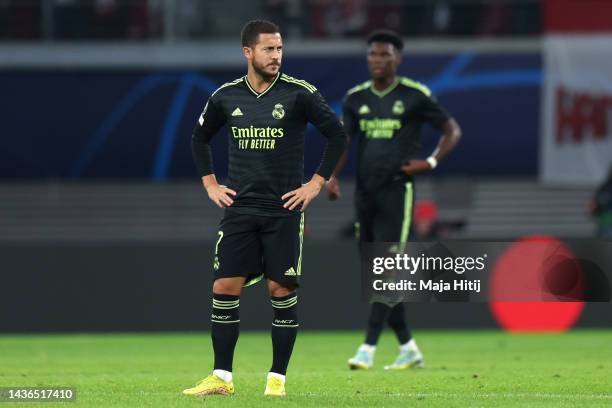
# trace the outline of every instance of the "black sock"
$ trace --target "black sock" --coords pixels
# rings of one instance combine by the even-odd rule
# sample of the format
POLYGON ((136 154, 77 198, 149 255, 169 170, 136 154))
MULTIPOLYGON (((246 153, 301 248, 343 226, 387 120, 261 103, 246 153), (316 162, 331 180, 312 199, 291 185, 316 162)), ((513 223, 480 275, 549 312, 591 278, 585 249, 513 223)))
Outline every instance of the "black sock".
POLYGON ((388 317, 388 322, 389 326, 393 329, 396 335, 400 345, 407 343, 411 340, 411 334, 406 324, 404 304, 402 303, 397 303, 391 310, 388 317))
POLYGON ((214 352, 214 369, 225 370, 231 372, 234 351, 239 334, 239 296, 219 294, 213 294, 213 306, 211 318, 212 325, 211 334, 214 352))
POLYGON ((270 297, 274 312, 274 316, 271 333, 273 349, 273 362, 270 371, 276 373, 284 375, 286 374, 287 369, 294 345, 297 333, 298 322, 297 313, 297 296, 295 292, 282 297, 270 297))
POLYGON ((371 304, 371 305, 367 331, 365 343, 373 346, 377 345, 377 343, 390 310, 390 307, 387 305, 379 302, 375 302, 371 304))

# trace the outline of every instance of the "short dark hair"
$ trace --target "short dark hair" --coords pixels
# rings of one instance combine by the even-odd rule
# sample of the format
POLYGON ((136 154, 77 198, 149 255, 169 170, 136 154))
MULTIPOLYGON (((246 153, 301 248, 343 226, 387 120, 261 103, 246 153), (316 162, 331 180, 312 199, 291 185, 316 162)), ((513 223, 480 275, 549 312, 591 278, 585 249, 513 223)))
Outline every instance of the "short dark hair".
POLYGON ((244 25, 241 32, 241 39, 243 47, 251 47, 257 44, 259 38, 259 34, 265 33, 266 34, 280 33, 280 28, 275 24, 269 21, 265 20, 251 20, 244 25))
POLYGON ((367 41, 368 46, 375 42, 389 43, 393 45, 398 51, 402 51, 404 44, 402 39, 399 34, 393 31, 385 29, 379 29, 381 30, 376 30, 371 33, 368 38, 367 41))

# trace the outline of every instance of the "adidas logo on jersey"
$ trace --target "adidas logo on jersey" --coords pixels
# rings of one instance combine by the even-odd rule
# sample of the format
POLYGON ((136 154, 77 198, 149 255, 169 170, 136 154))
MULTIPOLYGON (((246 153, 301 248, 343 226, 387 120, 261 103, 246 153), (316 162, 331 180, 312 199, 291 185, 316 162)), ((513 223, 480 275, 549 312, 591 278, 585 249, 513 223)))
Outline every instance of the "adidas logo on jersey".
POLYGON ((361 115, 369 114, 370 112, 370 110, 368 106, 364 104, 359 108, 358 113, 361 115))
POLYGON ((283 274, 286 276, 295 276, 297 275, 293 267, 291 267, 283 274))
POLYGON ((235 107, 237 108, 232 112, 231 116, 243 116, 243 114, 239 107, 235 107))

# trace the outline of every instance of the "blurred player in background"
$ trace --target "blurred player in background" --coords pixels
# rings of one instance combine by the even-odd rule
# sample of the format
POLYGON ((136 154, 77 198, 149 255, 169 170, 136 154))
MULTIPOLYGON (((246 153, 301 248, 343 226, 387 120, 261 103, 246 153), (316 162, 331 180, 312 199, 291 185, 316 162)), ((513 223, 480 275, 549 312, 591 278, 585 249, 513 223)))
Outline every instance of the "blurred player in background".
POLYGON ((438 239, 444 239, 449 237, 451 233, 459 230, 465 227, 466 222, 460 219, 456 220, 441 220, 439 216, 439 210, 437 205, 434 201, 428 200, 421 200, 415 202, 413 214, 413 224, 411 227, 411 238, 420 241, 429 241, 438 239))
POLYGON ((598 226, 597 237, 601 239, 612 239, 612 164, 610 166, 607 178, 602 185, 599 186, 594 197, 591 210, 592 215, 597 218, 598 226))
POLYGON ((415 239, 420 240, 431 240, 435 239, 439 236, 438 219, 438 206, 433 201, 425 200, 415 202, 413 213, 414 217, 414 223, 412 230, 415 239))
MULTIPOLYGON (((371 242, 407 242, 410 233, 414 198, 413 176, 433 170, 437 165, 458 143, 461 132, 457 123, 435 100, 427 86, 396 74, 401 61, 403 41, 394 31, 380 30, 371 34, 367 41, 368 46, 367 59, 371 79, 349 90, 343 102, 343 123, 349 137, 358 142, 357 184, 355 198, 357 220, 356 231, 360 244, 371 242), (421 128, 426 123, 443 132, 436 149, 426 160, 419 159, 421 144, 421 128)), ((411 335, 406 323, 403 304, 374 301, 371 305, 365 342, 359 347, 355 356, 348 361, 351 369, 366 369, 373 366, 375 350, 384 325, 386 321, 394 331, 400 344, 400 351, 395 361, 384 369, 403 369, 423 365, 423 356, 411 335)), ((328 191, 332 199, 340 194, 337 180, 334 176, 328 185, 328 191)), ((339 173, 346 159, 346 154, 335 172, 339 173)))
POLYGON ((243 52, 248 64, 247 75, 223 85, 211 95, 194 129, 192 147, 195 163, 209 198, 218 206, 226 209, 220 227, 215 253, 211 329, 214 354, 214 372, 193 387, 184 391, 185 395, 234 394, 232 367, 234 350, 239 334, 239 298, 243 288, 266 278, 274 314, 272 325, 273 363, 268 375, 265 395, 285 396, 285 375, 296 337, 298 324, 296 291, 301 270, 304 223, 304 211, 330 177, 346 147, 346 135, 335 114, 315 87, 308 83, 281 73, 283 46, 279 28, 272 22, 257 20, 246 24, 242 31, 243 52), (309 182, 303 184, 304 140, 307 122, 312 122, 328 140, 320 166, 309 182), (227 186, 218 184, 213 171, 210 140, 225 124, 229 130, 229 178, 227 186))

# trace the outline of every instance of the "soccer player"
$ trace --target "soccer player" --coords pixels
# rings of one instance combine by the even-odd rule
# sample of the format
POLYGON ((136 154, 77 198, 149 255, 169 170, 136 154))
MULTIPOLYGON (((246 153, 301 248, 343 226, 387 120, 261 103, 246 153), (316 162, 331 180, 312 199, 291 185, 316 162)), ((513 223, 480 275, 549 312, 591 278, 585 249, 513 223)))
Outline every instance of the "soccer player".
MULTIPOLYGON (((420 83, 398 75, 397 70, 401 60, 403 41, 395 32, 381 29, 371 34, 368 39, 367 61, 371 79, 349 90, 343 102, 343 123, 348 136, 358 142, 358 164, 355 202, 357 219, 356 230, 360 244, 370 242, 406 242, 410 232, 414 198, 413 175, 430 171, 457 145, 461 132, 457 123, 436 101, 427 87, 420 83), (436 150, 425 160, 419 159, 422 126, 427 123, 442 132, 436 150)), ((423 365, 423 356, 407 328, 403 304, 372 301, 365 342, 359 347, 355 356, 348 361, 351 369, 366 369, 372 367, 377 343, 385 322, 393 329, 400 344, 400 351, 395 361, 384 369, 404 369, 423 365)), ((339 184, 334 176, 327 187, 331 199, 339 196, 339 184)), ((341 163, 335 173, 341 169, 341 163)))
POLYGON ((219 230, 215 248, 212 305, 212 343, 214 351, 214 371, 194 387, 184 390, 185 395, 233 394, 232 367, 234 350, 239 334, 239 299, 242 289, 266 278, 274 314, 271 328, 273 355, 272 365, 268 375, 265 395, 285 396, 285 376, 296 337, 298 324, 296 291, 301 273, 304 212, 330 177, 346 147, 346 136, 339 120, 321 95, 313 85, 280 72, 283 52, 283 45, 279 27, 269 21, 255 20, 247 23, 242 30, 243 53, 248 63, 247 74, 218 88, 210 97, 194 129, 192 140, 192 149, 195 163, 209 198, 225 212, 219 230), (311 122, 327 139, 322 161, 309 182, 303 184, 304 140, 307 122, 311 122), (217 183, 213 170, 210 140, 225 124, 229 134, 229 173, 227 186, 217 183))

